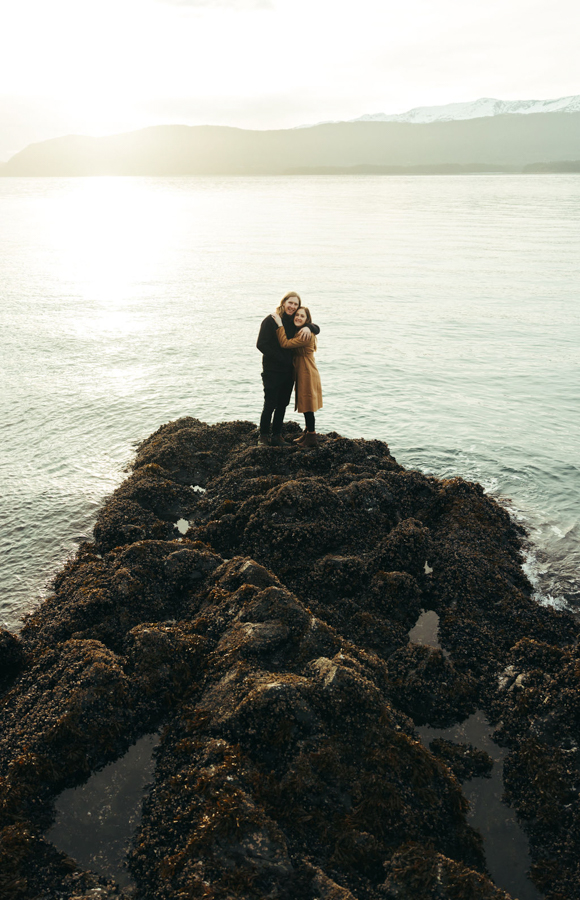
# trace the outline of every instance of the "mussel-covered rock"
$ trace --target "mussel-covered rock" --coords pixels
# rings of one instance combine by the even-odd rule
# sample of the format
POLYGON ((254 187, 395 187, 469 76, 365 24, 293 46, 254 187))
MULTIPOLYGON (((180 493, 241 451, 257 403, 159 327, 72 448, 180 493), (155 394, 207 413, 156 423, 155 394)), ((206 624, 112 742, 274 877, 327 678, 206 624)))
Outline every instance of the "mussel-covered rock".
POLYGON ((444 762, 460 781, 465 781, 475 777, 489 777, 493 766, 493 760, 486 751, 479 750, 470 744, 460 744, 440 738, 436 738, 429 743, 429 749, 440 759, 444 762))
POLYGON ((441 651, 427 646, 411 644, 398 650, 389 658, 388 669, 391 680, 391 695, 395 704, 413 718, 416 725, 428 724, 435 727, 444 728, 464 719, 474 711, 478 697, 478 687, 477 680, 467 674, 457 671, 441 651))
POLYGON ((450 900, 511 900, 510 895, 499 889, 486 877, 481 873, 460 864, 455 860, 447 858, 428 847, 411 842, 398 851, 386 865, 386 879, 378 895, 388 900, 450 900))
POLYGON ((24 654, 21 643, 15 635, 3 629, 0 629, 0 690, 11 682, 24 664, 25 660, 24 654))
POLYGON ((457 479, 442 481, 399 467, 385 443, 327 435, 315 451, 257 446, 254 425, 245 421, 208 425, 190 417, 163 426, 138 448, 132 473, 104 504, 93 536, 55 578, 51 595, 25 622, 20 637, 0 634, 0 829, 1 888, 8 899, 113 897, 115 885, 80 868, 43 839, 57 794, 120 755, 142 734, 162 726, 155 776, 130 853, 134 900, 202 898, 206 900, 506 900, 507 895, 489 880, 479 837, 469 826, 460 781, 489 770, 489 758, 472 748, 439 740, 424 748, 413 729, 421 723, 448 727, 482 706, 507 747, 506 792, 531 838, 532 875, 549 900, 578 898, 580 846, 578 738, 580 722, 577 622, 570 614, 539 607, 521 567, 522 530, 479 486, 457 479), (442 649, 410 644, 408 636, 422 609, 437 611, 442 649))

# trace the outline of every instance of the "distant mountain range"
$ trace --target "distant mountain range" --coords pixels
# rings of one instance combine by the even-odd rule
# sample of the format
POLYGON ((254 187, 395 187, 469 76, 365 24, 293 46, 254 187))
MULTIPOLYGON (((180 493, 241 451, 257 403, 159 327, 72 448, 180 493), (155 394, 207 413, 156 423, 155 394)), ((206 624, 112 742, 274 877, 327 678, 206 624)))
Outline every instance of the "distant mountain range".
POLYGON ((515 114, 519 115, 560 112, 580 112, 580 94, 551 100, 528 100, 506 101, 490 98, 481 98, 475 101, 460 103, 453 103, 441 106, 418 107, 401 114, 386 114, 382 113, 368 114, 349 121, 356 122, 378 121, 376 122, 406 122, 415 124, 470 119, 500 115, 515 114))
POLYGON ((546 105, 563 101, 526 101, 544 104, 545 109, 520 108, 518 112, 497 112, 473 116, 466 113, 491 108, 483 105, 502 101, 478 101, 474 104, 452 104, 448 107, 429 108, 432 116, 438 108, 440 115, 429 121, 371 120, 323 124, 305 128, 270 131, 254 131, 218 126, 159 126, 107 137, 66 136, 28 146, 0 167, 0 176, 131 175, 152 176, 203 175, 308 174, 512 172, 580 172, 580 111, 577 98, 565 98, 569 105, 551 112, 546 105), (455 118, 449 118, 449 109, 455 108, 455 118))

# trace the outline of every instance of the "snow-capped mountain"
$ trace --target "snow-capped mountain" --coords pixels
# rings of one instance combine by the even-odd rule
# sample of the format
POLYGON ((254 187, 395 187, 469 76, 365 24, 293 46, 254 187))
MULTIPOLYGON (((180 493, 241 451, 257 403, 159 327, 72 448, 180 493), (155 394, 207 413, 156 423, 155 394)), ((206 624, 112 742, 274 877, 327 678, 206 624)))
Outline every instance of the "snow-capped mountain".
POLYGON ((506 101, 490 98, 482 98, 475 101, 462 103, 453 103, 441 106, 422 107, 414 108, 405 113, 388 115, 384 113, 368 114, 349 121, 354 122, 393 122, 426 123, 441 121, 461 120, 509 114, 526 114, 560 112, 580 112, 580 95, 548 100, 534 100, 506 101))

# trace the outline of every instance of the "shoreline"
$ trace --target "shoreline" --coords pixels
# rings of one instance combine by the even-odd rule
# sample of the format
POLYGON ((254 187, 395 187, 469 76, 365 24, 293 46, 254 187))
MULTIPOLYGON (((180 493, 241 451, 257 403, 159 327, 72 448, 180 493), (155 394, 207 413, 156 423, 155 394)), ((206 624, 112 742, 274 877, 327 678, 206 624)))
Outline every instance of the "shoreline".
POLYGON ((155 780, 130 857, 138 896, 168 897, 209 886, 216 897, 241 896, 331 897, 416 897, 417 863, 434 892, 441 871, 447 890, 498 900, 508 896, 489 881, 479 841, 468 825, 460 784, 473 753, 461 744, 454 758, 437 756, 419 743, 416 726, 449 727, 481 708, 497 727, 496 736, 507 749, 504 788, 530 839, 534 882, 547 898, 576 896, 578 850, 566 836, 574 833, 575 749, 578 623, 568 613, 537 606, 521 566, 522 530, 479 486, 458 478, 441 480, 399 467, 384 442, 328 436, 318 451, 256 448, 253 423, 237 422, 209 426, 188 418, 165 425, 139 446, 132 473, 104 504, 94 530, 95 543, 85 542, 55 580, 55 594, 27 619, 19 637, 3 635, 7 664, 3 669, 3 852, 23 900, 46 888, 72 898, 81 883, 115 887, 72 867, 41 835, 52 822, 54 798, 127 750, 140 736, 164 725, 155 780), (441 650, 407 642, 422 607, 438 613, 441 650), (190 524, 184 535, 175 526, 179 519, 190 524))

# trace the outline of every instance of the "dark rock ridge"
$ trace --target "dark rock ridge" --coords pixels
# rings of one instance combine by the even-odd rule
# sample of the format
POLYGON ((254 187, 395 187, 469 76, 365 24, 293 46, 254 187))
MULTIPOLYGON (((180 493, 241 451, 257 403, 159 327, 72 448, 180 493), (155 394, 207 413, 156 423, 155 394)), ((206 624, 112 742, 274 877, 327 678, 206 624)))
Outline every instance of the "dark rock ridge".
POLYGON ((328 900, 507 899, 487 876, 480 838, 468 825, 460 780, 489 769, 489 759, 471 748, 439 740, 428 750, 417 738, 414 725, 448 726, 483 707, 508 749, 506 792, 530 836, 534 881, 550 900, 580 897, 578 730, 580 723, 578 625, 570 615, 536 605, 520 564, 521 530, 478 484, 427 477, 398 466, 385 443, 329 436, 315 452, 257 447, 254 424, 238 422, 209 426, 189 417, 163 426, 139 447, 131 474, 105 504, 94 530, 94 543, 85 543, 54 581, 54 592, 26 622, 19 637, 1 636, 0 893, 10 899, 117 896, 116 885, 79 867, 44 840, 57 794, 122 754, 141 735, 162 727, 155 778, 129 858, 138 898, 328 900), (408 634, 423 607, 439 613, 442 651, 409 643, 408 634), (184 538, 175 527, 179 518, 190 523, 184 538))

